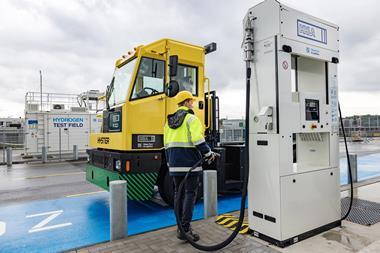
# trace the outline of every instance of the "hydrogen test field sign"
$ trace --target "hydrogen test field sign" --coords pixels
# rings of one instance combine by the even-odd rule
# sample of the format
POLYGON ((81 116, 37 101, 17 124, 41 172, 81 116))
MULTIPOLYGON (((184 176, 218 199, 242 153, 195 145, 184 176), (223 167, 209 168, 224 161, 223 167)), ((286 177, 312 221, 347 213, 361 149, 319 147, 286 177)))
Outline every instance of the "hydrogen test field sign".
POLYGON ((54 151, 59 150, 59 144, 61 138, 61 150, 71 150, 73 145, 77 145, 79 150, 86 149, 88 144, 89 122, 89 115, 77 115, 70 114, 66 115, 48 115, 48 141, 49 151, 54 151))
POLYGON ((93 128, 98 129, 98 125, 102 123, 97 120, 96 116, 88 113, 28 113, 26 116, 26 128, 27 132, 26 139, 26 153, 30 154, 42 152, 41 151, 42 146, 46 146, 49 153, 63 151, 72 151, 73 145, 77 145, 79 150, 86 150, 88 147, 89 139, 89 135, 93 128))

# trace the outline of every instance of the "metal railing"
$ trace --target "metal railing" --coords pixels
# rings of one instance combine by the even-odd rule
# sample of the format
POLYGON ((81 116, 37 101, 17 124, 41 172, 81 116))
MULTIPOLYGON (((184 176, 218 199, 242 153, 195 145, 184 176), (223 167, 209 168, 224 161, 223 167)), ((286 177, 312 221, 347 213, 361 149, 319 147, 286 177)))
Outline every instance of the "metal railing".
MULTIPOLYGON (((0 128, 0 161, 4 164, 8 161, 7 156, 9 157, 9 153, 7 153, 7 150, 17 149, 22 150, 24 147, 25 134, 23 129, 17 129, 5 127, 1 127, 3 128, 0 128)), ((10 151, 11 153, 10 154, 12 155, 12 151, 10 151)))
POLYGON ((3 146, 11 146, 23 148, 24 145, 25 135, 24 129, 16 129, 4 128, 0 128, 0 148, 3 146))
MULTIPOLYGON (((380 125, 378 128, 372 127, 361 127, 356 126, 352 127, 345 127, 345 132, 347 137, 349 137, 348 141, 355 141, 356 139, 363 138, 380 137, 380 125)), ((220 142, 223 143, 240 143, 245 141, 244 137, 245 135, 245 129, 239 128, 221 128, 220 135, 220 142)), ((340 137, 342 137, 342 131, 340 127, 340 137)))
POLYGON ((96 90, 84 92, 78 95, 76 94, 49 93, 31 92, 27 92, 25 95, 25 111, 28 112, 49 111, 58 109, 63 110, 69 110, 80 107, 89 111, 95 112, 99 110, 104 108, 104 103, 98 98, 104 95, 104 94, 96 90))

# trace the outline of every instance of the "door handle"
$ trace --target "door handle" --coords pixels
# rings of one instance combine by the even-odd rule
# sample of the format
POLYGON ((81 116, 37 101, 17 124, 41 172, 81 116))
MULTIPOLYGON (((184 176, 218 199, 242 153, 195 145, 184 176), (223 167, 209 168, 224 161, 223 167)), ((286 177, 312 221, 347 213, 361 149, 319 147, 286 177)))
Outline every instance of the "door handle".
POLYGON ((162 99, 163 101, 165 97, 163 96, 161 97, 160 97, 157 99, 161 101, 162 99))
POLYGON ((204 105, 203 101, 199 101, 198 104, 199 109, 202 110, 203 110, 204 106, 204 105))

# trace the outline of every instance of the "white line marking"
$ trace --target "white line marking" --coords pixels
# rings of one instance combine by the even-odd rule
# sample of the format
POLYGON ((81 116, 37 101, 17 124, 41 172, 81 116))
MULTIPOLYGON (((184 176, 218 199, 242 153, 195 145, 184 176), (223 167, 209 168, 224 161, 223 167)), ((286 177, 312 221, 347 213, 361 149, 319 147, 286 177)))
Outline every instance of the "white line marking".
POLYGON ((35 217, 49 215, 59 213, 58 215, 55 216, 55 217, 59 215, 61 212, 62 214, 63 210, 56 210, 58 211, 53 211, 41 213, 29 215, 26 215, 26 218, 30 218, 35 217))
POLYGON ((0 222, 0 236, 2 236, 6 231, 6 223, 1 221, 0 222))
POLYGON ((72 223, 64 223, 62 224, 55 225, 39 228, 33 228, 27 232, 31 233, 38 232, 48 230, 54 229, 58 228, 72 225, 72 223))
POLYGON ((63 213, 63 210, 59 210, 55 211, 47 212, 29 215, 26 215, 26 218, 30 218, 34 217, 43 216, 49 215, 49 216, 33 227, 28 232, 30 233, 43 231, 72 225, 72 223, 66 223, 49 226, 45 226, 54 219, 56 218, 63 213))
POLYGON ((64 196, 66 197, 76 197, 86 195, 96 194, 106 192, 105 190, 102 190, 98 191, 83 193, 69 195, 64 196))
POLYGON ((87 172, 70 172, 68 173, 64 173, 50 174, 34 176, 18 178, 13 179, 15 180, 19 180, 34 179, 38 179, 50 177, 64 176, 77 175, 84 174, 87 172))
POLYGON ((43 164, 39 163, 35 164, 31 164, 28 166, 33 167, 45 167, 55 165, 70 164, 70 163, 73 164, 87 163, 87 161, 83 160, 79 160, 81 161, 64 162, 66 161, 58 162, 51 162, 43 164))

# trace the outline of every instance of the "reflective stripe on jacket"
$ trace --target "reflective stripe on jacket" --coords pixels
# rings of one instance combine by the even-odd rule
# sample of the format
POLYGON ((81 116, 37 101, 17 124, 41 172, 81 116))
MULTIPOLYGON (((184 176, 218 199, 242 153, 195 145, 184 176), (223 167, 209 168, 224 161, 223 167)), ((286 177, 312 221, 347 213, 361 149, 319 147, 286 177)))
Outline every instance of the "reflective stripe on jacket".
MULTIPOLYGON (((164 130, 164 143, 169 170, 171 175, 178 174, 184 174, 197 162, 206 154, 211 151, 204 138, 204 129, 200 120, 194 115, 192 111, 186 107, 180 107, 175 114, 169 115, 164 130)), ((201 167, 194 169, 194 172, 201 172, 201 167)))

